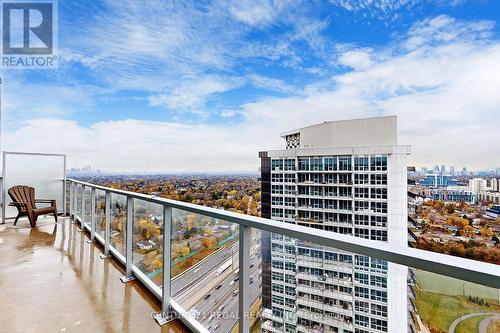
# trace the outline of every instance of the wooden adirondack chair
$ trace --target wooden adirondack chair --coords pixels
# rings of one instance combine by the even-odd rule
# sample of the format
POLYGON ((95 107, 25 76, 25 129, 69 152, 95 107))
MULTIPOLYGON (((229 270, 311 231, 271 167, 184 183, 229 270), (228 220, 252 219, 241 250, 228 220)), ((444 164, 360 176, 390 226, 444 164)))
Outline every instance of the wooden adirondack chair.
POLYGON ((9 205, 17 208, 18 214, 14 222, 15 226, 20 217, 27 216, 29 220, 31 227, 35 227, 38 216, 48 214, 53 214, 56 222, 57 222, 57 215, 56 200, 35 199, 35 188, 23 185, 19 185, 13 187, 8 190, 8 193, 12 201, 9 205), (45 207, 37 208, 36 203, 50 203, 50 207, 45 207))

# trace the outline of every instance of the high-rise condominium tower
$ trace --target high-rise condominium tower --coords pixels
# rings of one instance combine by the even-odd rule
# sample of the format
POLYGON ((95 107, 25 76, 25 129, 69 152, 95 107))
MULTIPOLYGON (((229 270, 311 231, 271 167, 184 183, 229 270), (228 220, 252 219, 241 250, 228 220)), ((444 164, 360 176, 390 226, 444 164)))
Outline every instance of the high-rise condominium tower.
MULTIPOLYGON (((260 153, 262 188, 262 216, 271 219, 364 238, 407 246, 407 157, 410 147, 397 145, 397 118, 386 117, 328 122, 287 132, 281 135, 286 141, 286 149, 260 153)), ((341 332, 345 333, 390 332, 399 333, 408 331, 407 290, 408 268, 357 254, 316 245, 277 234, 262 235, 263 267, 263 332, 341 332)))

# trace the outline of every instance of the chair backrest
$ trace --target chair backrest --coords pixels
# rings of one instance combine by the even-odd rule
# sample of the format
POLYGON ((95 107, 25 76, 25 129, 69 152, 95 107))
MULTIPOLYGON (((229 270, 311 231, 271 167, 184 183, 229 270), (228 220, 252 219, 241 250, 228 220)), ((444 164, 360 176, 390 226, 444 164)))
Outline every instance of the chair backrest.
POLYGON ((27 202, 30 206, 34 208, 35 206, 35 189, 32 187, 24 185, 18 185, 9 189, 8 192, 9 195, 13 201, 14 202, 27 202))

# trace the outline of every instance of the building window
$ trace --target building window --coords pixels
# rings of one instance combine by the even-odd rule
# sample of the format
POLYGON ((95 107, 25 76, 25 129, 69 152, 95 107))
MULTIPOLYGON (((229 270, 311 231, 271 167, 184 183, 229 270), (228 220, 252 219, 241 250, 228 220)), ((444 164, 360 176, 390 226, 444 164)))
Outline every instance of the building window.
POLYGON ((276 284, 272 283, 272 291, 274 292, 283 294, 284 292, 284 287, 281 285, 276 284))
POLYGON ((355 231, 354 236, 368 239, 370 237, 369 234, 369 230, 367 229, 359 228, 355 228, 355 231))
POLYGON ((285 174, 285 178, 284 179, 285 183, 295 183, 296 181, 296 179, 295 174, 285 174))
POLYGON ((387 199, 387 189, 385 188, 371 188, 371 198, 374 199, 387 199))
POLYGON ((272 205, 281 206, 283 205, 283 197, 274 197, 273 195, 272 200, 272 205))
POLYGON ((299 158, 298 162, 299 170, 302 171, 309 171, 309 158, 299 158))
POLYGON ((387 202, 371 202, 371 208, 372 212, 379 213, 387 213, 387 202))
POLYGON ((387 306, 375 304, 373 303, 371 306, 371 314, 380 316, 385 317, 387 317, 387 306))
POLYGON ((354 224, 357 225, 368 226, 369 224, 370 217, 367 215, 355 215, 354 218, 354 224))
POLYGON ((367 288, 355 286, 355 296, 358 297, 369 299, 369 289, 367 288))
POLYGON ((325 157, 324 160, 324 167, 325 171, 336 171, 337 169, 337 161, 336 157, 325 157))
POLYGON ((274 174, 274 172, 271 176, 271 181, 274 182, 283 182, 283 174, 274 174))
POLYGON ((367 274, 359 273, 355 273, 355 281, 359 283, 368 285, 369 283, 369 275, 367 274))
POLYGON ((386 171, 387 169, 387 156, 371 156, 371 171, 386 171))
POLYGON ((360 301, 356 300, 355 303, 355 310, 361 312, 368 313, 369 311, 369 304, 368 302, 360 301))
POLYGON ((356 266, 367 267, 368 269, 369 265, 369 257, 365 256, 357 255, 355 257, 355 262, 356 266))
POLYGON ((273 217, 282 218, 283 216, 283 210, 278 208, 272 208, 271 211, 271 216, 273 217))
POLYGON ((295 169, 295 160, 293 159, 285 159, 284 162, 284 170, 287 171, 294 171, 295 169))
POLYGON ((284 265, 283 262, 277 261, 272 261, 272 267, 275 269, 279 269, 283 270, 284 269, 284 265))
POLYGON ((371 221, 371 226, 378 227, 387 227, 387 216, 372 216, 371 221))
POLYGON ((354 158, 354 171, 368 171, 369 169, 369 160, 368 156, 360 156, 354 158))
POLYGON ((372 270, 385 271, 387 270, 387 261, 382 260, 374 258, 372 258, 371 262, 371 266, 372 270))
POLYGON ((371 230, 371 238, 372 240, 383 241, 387 241, 387 231, 383 230, 371 230))
POLYGON ((369 198, 369 188, 355 188, 354 191, 354 197, 357 198, 369 198))
POLYGON ((373 289, 370 290, 371 294, 371 300, 383 302, 386 302, 387 300, 387 293, 388 292, 379 290, 373 289))
POLYGON ((338 160, 339 168, 340 171, 351 171, 352 169, 352 161, 351 156, 339 156, 338 160))
POLYGON ((369 202, 365 201, 355 201, 355 206, 354 204, 355 210, 356 212, 363 211, 368 211, 370 209, 369 202))
POLYGON ((371 177, 371 185, 387 185, 387 175, 385 174, 372 174, 371 177))
POLYGON ((322 158, 318 157, 314 157, 312 158, 311 159, 311 171, 322 171, 323 169, 322 158))
POLYGON ((369 327, 369 317, 357 314, 355 314, 355 323, 360 326, 369 327))
POLYGON ((282 281, 280 282, 284 281, 284 277, 282 273, 274 272, 272 272, 272 280, 277 281, 282 281))
POLYGON ((354 174, 354 184, 359 185, 368 185, 369 183, 369 175, 367 174, 354 174))
POLYGON ((387 286, 387 278, 382 276, 377 276, 374 275, 370 276, 370 282, 371 286, 381 287, 386 288, 387 286))
POLYGON ((274 194, 283 194, 283 186, 281 185, 272 185, 271 188, 271 193, 274 194))
POLYGON ((296 193, 295 186, 285 185, 284 186, 284 194, 293 195, 297 194, 296 193))
POLYGON ((279 159, 273 159, 272 162, 272 171, 282 171, 283 169, 283 160, 279 159))
POLYGON ((387 332, 387 321, 379 319, 373 318, 371 318, 371 328, 374 329, 382 331, 387 332))

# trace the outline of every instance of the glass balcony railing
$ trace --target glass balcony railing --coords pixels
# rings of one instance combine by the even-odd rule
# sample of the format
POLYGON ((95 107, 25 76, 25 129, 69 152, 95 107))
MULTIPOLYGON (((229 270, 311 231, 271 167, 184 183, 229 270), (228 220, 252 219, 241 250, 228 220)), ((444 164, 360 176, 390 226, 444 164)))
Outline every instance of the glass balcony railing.
POLYGON ((157 197, 99 186, 69 179, 70 213, 74 220, 90 233, 90 238, 102 244, 105 256, 114 255, 125 267, 124 282, 138 278, 162 303, 162 311, 154 317, 161 324, 176 316, 195 332, 306 332, 476 332, 482 329, 495 331, 500 317, 500 266, 329 232, 308 227, 265 219, 157 197))

